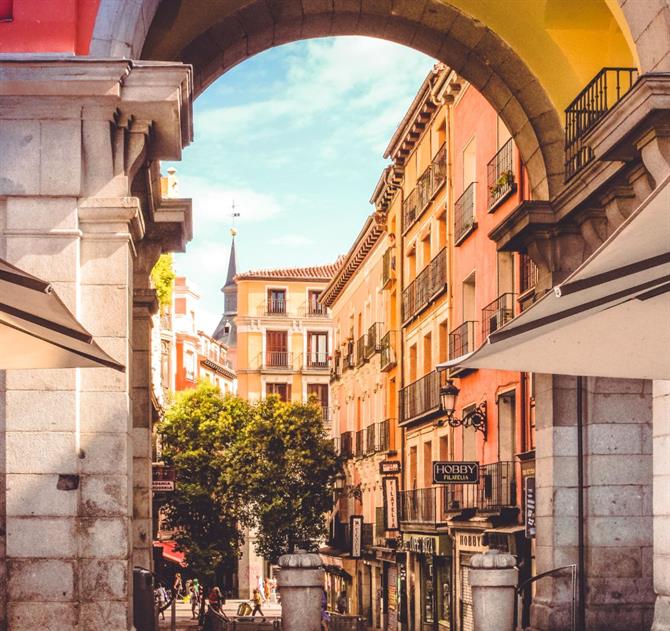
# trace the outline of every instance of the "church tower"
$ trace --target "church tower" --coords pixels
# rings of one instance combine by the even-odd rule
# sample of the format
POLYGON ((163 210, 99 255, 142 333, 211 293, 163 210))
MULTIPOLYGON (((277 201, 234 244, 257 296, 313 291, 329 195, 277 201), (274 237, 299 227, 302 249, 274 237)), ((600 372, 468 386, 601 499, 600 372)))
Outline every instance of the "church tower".
POLYGON ((223 315, 212 336, 216 340, 220 341, 228 346, 228 356, 233 363, 233 367, 236 369, 237 324, 236 326, 237 306, 237 287, 234 279, 237 273, 236 267, 236 261, 235 238, 237 232, 236 228, 231 228, 232 241, 227 274, 226 281, 221 290, 224 295, 224 310, 223 315))

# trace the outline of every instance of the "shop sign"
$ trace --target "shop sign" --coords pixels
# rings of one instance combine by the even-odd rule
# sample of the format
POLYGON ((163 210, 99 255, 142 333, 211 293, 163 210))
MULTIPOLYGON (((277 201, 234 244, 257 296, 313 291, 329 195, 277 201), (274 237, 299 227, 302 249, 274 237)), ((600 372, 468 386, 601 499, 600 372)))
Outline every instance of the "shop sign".
POLYGON ((421 554, 449 556, 452 551, 451 540, 449 536, 445 535, 437 537, 433 536, 409 536, 405 535, 403 539, 402 546, 403 550, 421 554))
POLYGON ((356 559, 361 558, 362 548, 362 538, 363 516, 355 515, 350 517, 351 547, 350 553, 351 557, 356 559))
POLYGON ((379 467, 380 465, 380 475, 392 475, 401 473, 401 463, 398 461, 381 461, 379 467))
POLYGON ((535 477, 529 476, 524 479, 524 491, 525 535, 527 539, 534 538, 536 533, 536 508, 535 485, 535 477))
POLYGON ((385 530, 390 531, 397 531, 399 528, 398 493, 398 480, 394 477, 384 477, 382 480, 383 484, 384 500, 385 530))
POLYGON ((433 483, 438 484, 475 484, 479 483, 479 463, 474 461, 433 461, 433 483))
POLYGON ((159 463, 152 463, 152 492, 171 492, 175 490, 176 471, 174 467, 169 467, 159 463))

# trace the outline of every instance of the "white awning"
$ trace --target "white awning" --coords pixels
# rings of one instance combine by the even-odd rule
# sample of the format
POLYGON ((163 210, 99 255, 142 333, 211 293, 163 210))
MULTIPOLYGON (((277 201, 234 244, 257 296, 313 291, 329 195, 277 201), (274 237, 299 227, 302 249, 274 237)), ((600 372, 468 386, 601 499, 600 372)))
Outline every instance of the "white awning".
POLYGON ((562 283, 527 310, 490 336, 477 352, 439 364, 438 369, 458 367, 488 368, 546 373, 628 378, 670 379, 670 176, 639 207, 581 266, 562 283))

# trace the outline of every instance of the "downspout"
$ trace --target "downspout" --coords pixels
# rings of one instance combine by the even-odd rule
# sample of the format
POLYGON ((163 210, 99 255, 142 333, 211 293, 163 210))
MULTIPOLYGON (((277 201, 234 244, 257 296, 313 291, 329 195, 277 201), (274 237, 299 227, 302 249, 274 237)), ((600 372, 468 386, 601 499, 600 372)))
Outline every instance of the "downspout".
POLYGON ((580 376, 577 379, 577 447, 578 505, 578 589, 579 593, 578 612, 578 630, 586 631, 586 588, 585 565, 585 541, 584 518, 584 453, 583 436, 584 414, 584 378, 580 376))

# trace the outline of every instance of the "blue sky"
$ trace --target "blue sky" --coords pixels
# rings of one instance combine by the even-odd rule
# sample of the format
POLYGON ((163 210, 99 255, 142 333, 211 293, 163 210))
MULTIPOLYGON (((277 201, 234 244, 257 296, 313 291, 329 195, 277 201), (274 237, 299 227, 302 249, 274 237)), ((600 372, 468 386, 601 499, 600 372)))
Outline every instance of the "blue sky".
POLYGON ((384 41, 359 37, 343 37, 304 41, 271 49, 233 68, 210 87, 195 103, 195 142, 184 151, 183 161, 174 165, 178 170, 179 195, 193 198, 194 237, 186 252, 175 257, 177 273, 187 276, 201 296, 201 327, 211 333, 223 308, 223 296, 219 290, 225 278, 229 254, 232 200, 241 216, 235 221, 239 232, 236 243, 239 270, 329 263, 347 251, 371 209, 369 199, 385 163, 382 152, 434 61, 416 51, 384 41))

